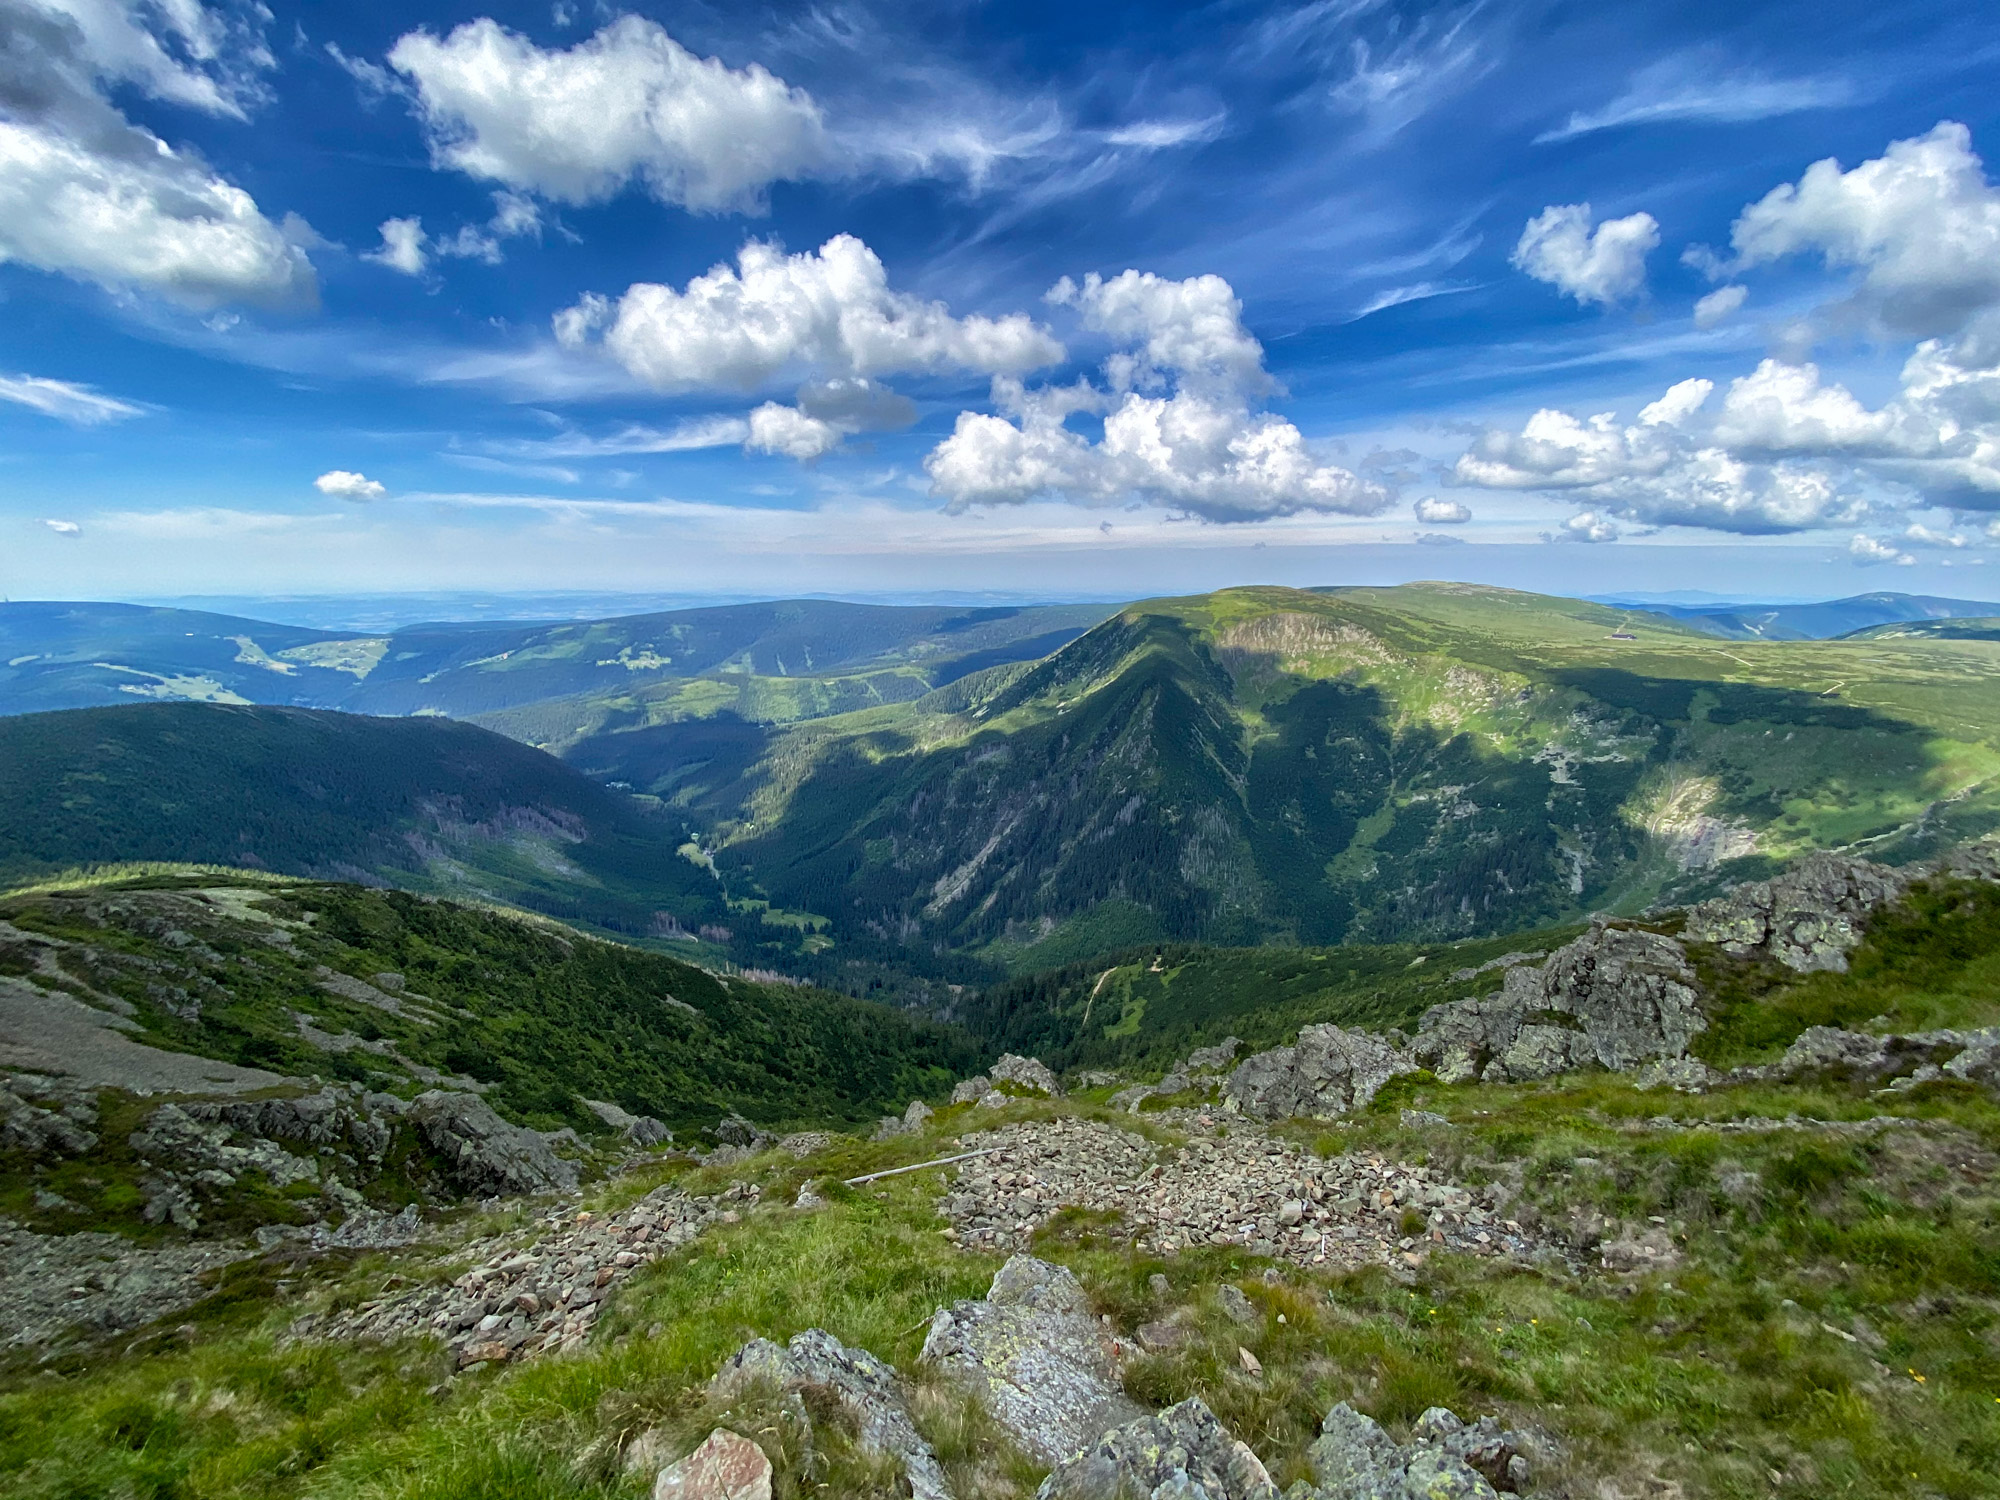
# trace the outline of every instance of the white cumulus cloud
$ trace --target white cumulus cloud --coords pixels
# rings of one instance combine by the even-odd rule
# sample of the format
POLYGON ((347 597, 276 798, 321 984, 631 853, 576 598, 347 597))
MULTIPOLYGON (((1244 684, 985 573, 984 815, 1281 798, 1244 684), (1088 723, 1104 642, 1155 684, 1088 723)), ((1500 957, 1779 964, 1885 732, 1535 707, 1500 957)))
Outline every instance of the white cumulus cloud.
POLYGON ((1966 126, 1947 120, 1922 137, 1893 142, 1882 155, 1844 172, 1834 158, 1813 163, 1796 183, 1783 184, 1743 211, 1732 227, 1732 243, 1742 266, 1755 266, 1799 254, 1818 254, 1830 268, 1853 268, 1860 274, 1856 300, 1872 319, 1890 332, 1916 337, 1955 333, 1976 311, 2000 302, 2000 191, 1987 181, 1966 126))
POLYGON ((1858 532, 1852 538, 1849 548, 1850 554, 1858 565, 1867 566, 1887 563, 1906 566, 1913 565, 1915 560, 1912 555, 1901 550, 1892 543, 1858 532))
POLYGON ((59 519, 46 519, 43 524, 58 535, 67 538, 79 538, 82 534, 82 527, 76 523, 59 519))
POLYGON ((390 218, 380 225, 381 245, 377 250, 364 254, 362 258, 381 264, 408 276, 419 276, 427 268, 426 237, 419 217, 390 218))
POLYGON ((441 38, 421 29, 401 38, 387 56, 390 65, 413 82, 437 163, 477 177, 573 204, 604 201, 635 181, 661 201, 705 212, 756 209, 771 183, 827 174, 837 168, 817 104, 756 63, 740 69, 691 53, 655 22, 628 14, 570 49, 544 49, 486 17, 465 24, 441 38))
POLYGON ((1240 304, 1227 283, 1211 275, 1177 282, 1129 270, 1109 280, 1090 277, 1079 287, 1065 278, 1050 294, 1051 301, 1076 306, 1088 328, 1111 335, 1121 346, 1104 362, 1104 388, 1087 382, 1027 389, 1016 379, 996 378, 992 397, 1001 414, 962 412, 951 434, 924 461, 934 490, 956 511, 978 504, 1023 503, 1049 494, 1083 503, 1109 504, 1136 498, 1223 522, 1316 511, 1376 515, 1394 499, 1389 489, 1315 455, 1295 425, 1254 405, 1274 385, 1262 366, 1262 348, 1242 324, 1240 304), (1094 443, 1066 423, 1083 412, 1102 416, 1102 438, 1094 443))
POLYGON ((954 317, 944 304, 893 291, 880 258, 860 240, 843 233, 813 252, 789 255, 775 245, 752 241, 741 249, 736 267, 721 265, 690 281, 684 291, 653 283, 635 283, 616 301, 590 296, 553 320, 558 341, 581 348, 601 331, 603 348, 632 374, 658 390, 754 389, 782 376, 875 378, 897 374, 954 371, 1015 375, 1059 361, 1066 351, 1048 332, 1024 315, 954 317))
POLYGON ((27 407, 48 416, 80 426, 98 425, 140 415, 143 408, 98 392, 88 386, 49 378, 21 375, 0 377, 0 400, 27 407))
POLYGON ((316 280, 301 244, 312 237, 302 226, 273 224, 252 198, 193 156, 129 121, 107 99, 110 86, 128 82, 163 100, 218 114, 241 114, 258 68, 270 63, 254 33, 245 35, 194 0, 140 9, 76 0, 19 0, 0 16, 0 258, 114 289, 137 288, 198 308, 234 301, 268 304, 312 302, 316 280))
POLYGON ((1463 524, 1473 520, 1473 513, 1467 506, 1459 502, 1442 499, 1434 496, 1418 499, 1413 508, 1416 519, 1423 524, 1463 524))
POLYGON ((1549 206, 1527 224, 1511 258, 1512 264, 1536 280, 1548 283, 1581 304, 1614 305, 1638 296, 1644 290, 1646 257, 1659 244, 1659 224, 1649 213, 1639 212, 1592 226, 1592 207, 1586 204, 1549 206))
POLYGON ((1844 470, 1818 461, 1822 451, 1799 442, 1801 424, 1837 422, 1847 415, 1837 402, 1817 405, 1809 398, 1795 409, 1782 403, 1802 393, 1796 378, 1760 367, 1758 374, 1734 383, 1718 415, 1705 411, 1714 384, 1700 379, 1678 383, 1627 425, 1608 412, 1582 419, 1554 408, 1537 411, 1517 434, 1492 428, 1479 436, 1452 469, 1456 482, 1487 488, 1544 491, 1586 501, 1599 516, 1658 525, 1684 525, 1745 534, 1770 534, 1804 530, 1853 518, 1866 508, 1844 470), (1762 445, 1748 455, 1720 439, 1726 430, 1762 445))
POLYGON ((543 226, 541 212, 533 200, 504 189, 494 195, 496 211, 485 225, 463 225, 452 234, 439 238, 426 234, 418 217, 388 219, 380 226, 381 244, 378 249, 361 257, 411 276, 419 276, 427 269, 433 256, 478 260, 490 265, 499 265, 504 257, 502 241, 519 236, 539 236, 543 226))
POLYGON ((314 480, 314 485, 320 492, 333 498, 357 502, 365 502, 380 498, 386 493, 386 486, 355 471, 333 470, 324 473, 314 480))
POLYGON ((1697 300, 1693 310, 1693 322, 1698 329, 1707 330, 1720 325, 1741 308, 1747 298, 1747 288, 1739 284, 1723 286, 1697 300))
POLYGON ((746 449, 785 456, 807 463, 839 447, 844 435, 842 430, 831 423, 815 418, 794 407, 768 402, 753 410, 749 416, 749 432, 744 444, 746 449))

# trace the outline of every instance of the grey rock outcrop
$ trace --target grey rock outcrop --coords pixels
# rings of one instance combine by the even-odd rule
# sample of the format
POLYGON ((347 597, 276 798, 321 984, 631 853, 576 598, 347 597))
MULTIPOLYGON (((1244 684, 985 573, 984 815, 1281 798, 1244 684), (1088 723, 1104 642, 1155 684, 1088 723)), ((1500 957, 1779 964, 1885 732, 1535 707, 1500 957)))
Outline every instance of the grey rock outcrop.
POLYGON ((0 1149, 22 1152, 30 1156, 82 1155, 97 1146, 99 1117, 94 1091, 62 1079, 23 1074, 0 1079, 0 1149))
POLYGON ((754 1339, 727 1360, 710 1385, 711 1395, 729 1400, 751 1384, 766 1383, 785 1391, 814 1390, 834 1401, 854 1424, 862 1448, 901 1463, 914 1500, 951 1500, 952 1492, 934 1451, 918 1432, 905 1403, 894 1369, 866 1351, 848 1348, 823 1330, 811 1329, 795 1335, 784 1348, 766 1339, 754 1339))
POLYGON ((1052 1097, 1061 1097, 1063 1090, 1054 1073, 1038 1059, 1005 1053, 989 1070, 993 1085, 1010 1084, 1018 1088, 1052 1097))
POLYGON ((1790 1078, 1826 1074, 1902 1088, 1946 1078, 2000 1089, 2000 1028, 1878 1035, 1828 1027, 1811 1027, 1801 1034, 1774 1066, 1745 1070, 1746 1074, 1790 1078))
POLYGON ((902 1135, 918 1133, 927 1125, 935 1113, 925 1101, 920 1099, 911 1101, 902 1116, 883 1116, 874 1133, 874 1139, 883 1140, 902 1135))
POLYGON ((767 1149, 776 1143, 777 1137, 750 1121, 739 1113, 732 1112, 719 1122, 714 1131, 716 1139, 722 1146, 736 1148, 753 1153, 767 1149))
POLYGON ((534 1132, 505 1122, 480 1096, 433 1089, 417 1096, 409 1105, 406 1114, 426 1144, 443 1158, 454 1185, 467 1194, 487 1196, 574 1189, 579 1181, 576 1167, 557 1156, 546 1141, 534 1132))
POLYGON ((1528 1478, 1529 1465, 1521 1450, 1527 1443, 1521 1435, 1506 1430, 1490 1415, 1468 1425, 1445 1407, 1430 1408, 1413 1424, 1411 1443, 1400 1446, 1372 1419, 1342 1402, 1331 1408, 1322 1424, 1322 1432, 1306 1455, 1316 1482, 1293 1486, 1287 1500, 1493 1500, 1499 1491, 1518 1491, 1528 1478))
POLYGON ((1220 1071, 1227 1068, 1233 1063, 1242 1045, 1240 1038, 1230 1035, 1212 1047, 1194 1049, 1189 1054, 1184 1065, 1184 1072, 1220 1071))
POLYGON ((1746 884, 1721 897, 1690 909, 1683 935, 1691 940, 1716 943, 1735 955, 1763 952, 1797 972, 1846 971, 1848 952, 1859 943, 1867 916, 1876 908, 1900 896, 1917 873, 1838 855, 1822 853, 1811 855, 1772 879, 1746 884))
POLYGON ((611 1101, 582 1100, 589 1110, 608 1127, 621 1133, 628 1142, 642 1148, 671 1143, 673 1131, 655 1117, 634 1115, 611 1101))
POLYGON ((1425 1013, 1410 1048, 1411 1056, 1446 1082, 1533 1080, 1593 1065, 1624 1072, 1656 1059, 1683 1057, 1692 1038, 1706 1028, 1692 966, 1680 944, 1671 938, 1636 929, 1598 925, 1536 966, 1510 966, 1498 995, 1440 1005, 1425 1013))
POLYGON ((1417 1070, 1410 1058, 1378 1036, 1331 1025, 1303 1027, 1294 1045, 1253 1055, 1235 1068, 1224 1085, 1225 1107, 1256 1119, 1276 1119, 1291 1116, 1335 1116, 1367 1105, 1390 1078, 1417 1070))
POLYGON ((394 1095, 341 1090, 329 1087, 312 1094, 256 1100, 193 1101, 183 1106, 188 1117, 204 1124, 219 1125, 248 1137, 297 1143, 312 1148, 348 1146, 360 1156, 378 1162, 389 1147, 395 1126, 406 1108, 394 1095))
POLYGON ((997 1421, 1042 1462, 1056 1464, 1076 1454, 1108 1429, 1139 1417, 1142 1409, 1125 1397, 1119 1384, 1115 1353, 1091 1315, 1082 1287, 1068 1270, 1026 1255, 1014 1255, 996 1275, 985 1300, 959 1303, 935 1313, 920 1357, 970 1385, 997 1421))
POLYGON ((1155 1415, 1143 1416, 1105 1433, 1085 1451, 1057 1465, 1037 1491, 1037 1500, 1278 1500, 1278 1492, 1267 1471, 1249 1447, 1233 1436, 1199 1398, 1186 1400, 1155 1415))
POLYGON ((950 1097, 950 1104, 975 1103, 992 1089, 992 1080, 985 1075, 976 1075, 956 1083, 950 1097))

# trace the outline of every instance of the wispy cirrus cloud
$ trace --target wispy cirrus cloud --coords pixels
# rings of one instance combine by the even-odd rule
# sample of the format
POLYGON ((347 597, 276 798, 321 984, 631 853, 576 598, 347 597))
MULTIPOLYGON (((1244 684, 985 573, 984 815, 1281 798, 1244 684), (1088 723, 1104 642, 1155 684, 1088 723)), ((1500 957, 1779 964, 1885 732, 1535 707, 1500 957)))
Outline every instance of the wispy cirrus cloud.
POLYGON ((1706 59, 1675 58, 1640 70, 1624 93, 1596 110, 1573 112, 1564 124, 1534 137, 1534 144, 1554 143, 1609 129, 1663 123, 1738 124, 1812 110, 1842 107, 1860 101, 1862 90, 1849 78, 1831 74, 1778 79, 1752 72, 1715 72, 1706 59))
POLYGON ((56 379, 26 375, 0 376, 0 400, 30 408, 45 415, 74 425, 91 426, 123 420, 143 414, 144 408, 129 402, 105 395, 88 386, 56 379))

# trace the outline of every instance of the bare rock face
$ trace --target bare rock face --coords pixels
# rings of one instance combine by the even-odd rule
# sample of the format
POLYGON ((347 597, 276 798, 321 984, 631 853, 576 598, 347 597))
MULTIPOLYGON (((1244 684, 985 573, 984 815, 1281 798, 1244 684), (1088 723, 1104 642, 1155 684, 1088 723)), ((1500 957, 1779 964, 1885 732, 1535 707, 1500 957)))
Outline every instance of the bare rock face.
POLYGON ((1654 1060, 1685 1057, 1689 1041, 1705 1027, 1692 966, 1675 939, 1635 929, 1599 926, 1553 953, 1541 967, 1509 966, 1500 994, 1433 1007, 1422 1019, 1409 1052, 1445 1082, 1534 1080, 1594 1064, 1624 1072, 1654 1060))
POLYGON ((722 1146, 734 1148, 750 1153, 760 1152, 776 1144, 777 1137, 734 1111, 720 1120, 713 1133, 722 1146))
POLYGON ((1380 1037, 1331 1025, 1303 1027, 1295 1044, 1253 1055, 1235 1068, 1224 1085, 1225 1103, 1230 1110, 1259 1120, 1294 1116, 1335 1116, 1367 1105, 1390 1078, 1417 1070, 1415 1062, 1380 1037))
POLYGON ((1265 1468, 1248 1446, 1235 1438, 1200 1399, 1190 1399, 1155 1415, 1143 1416, 1105 1433, 1085 1451, 1056 1466, 1037 1492, 1037 1500, 1278 1500, 1278 1491, 1265 1468))
POLYGON ((1043 1463, 1058 1463, 1076 1454, 1108 1429, 1141 1416, 1141 1409, 1122 1394, 1114 1354, 1090 1313, 1083 1289, 1068 1270, 1026 1255, 1015 1255, 997 1272, 986 1300, 960 1303, 936 1313, 920 1357, 968 1383, 1002 1426, 1043 1463))
POLYGON ((575 1166, 557 1157, 546 1141, 532 1131, 507 1123, 476 1095, 436 1090, 418 1095, 408 1106, 408 1117, 426 1143, 444 1158, 456 1186, 466 1193, 484 1196, 575 1189, 579 1178, 575 1166))
POLYGON ((919 1434, 904 1401, 894 1369, 866 1351, 848 1348, 823 1330, 811 1329, 794 1336, 784 1348, 766 1339, 753 1339, 726 1362, 710 1385, 711 1394, 728 1400, 755 1383, 766 1383, 788 1392, 812 1390, 834 1401, 854 1423, 862 1448, 901 1463, 914 1500, 951 1500, 951 1489, 933 1450, 919 1434))
POLYGON ((1691 908, 1684 933, 1691 940, 1716 943, 1738 956, 1761 951, 1797 972, 1846 971, 1848 952, 1859 943, 1866 918, 1876 908, 1901 896, 1914 874, 1866 861, 1825 853, 1811 855, 1773 879, 1743 885, 1727 895, 1691 908))
POLYGON ((989 1070, 993 1084, 1010 1083, 1019 1088, 1053 1097, 1061 1097, 1063 1089, 1052 1071, 1038 1059, 1006 1053, 989 1070))
POLYGON ((758 1444, 720 1427, 689 1455, 659 1472, 652 1492, 654 1500, 772 1500, 772 1466, 758 1444))

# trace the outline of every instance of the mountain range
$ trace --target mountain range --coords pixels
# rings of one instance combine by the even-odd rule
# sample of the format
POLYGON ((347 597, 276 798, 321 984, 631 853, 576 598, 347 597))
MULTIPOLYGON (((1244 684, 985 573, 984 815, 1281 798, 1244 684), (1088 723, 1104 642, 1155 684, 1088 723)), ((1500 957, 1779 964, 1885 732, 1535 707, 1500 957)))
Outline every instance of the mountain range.
MULTIPOLYGON (((330 666, 332 641, 246 638, 291 675, 258 664, 227 621, 194 638, 208 671, 301 691, 331 673, 388 718, 183 702, 0 719, 27 787, 0 836, 0 864, 20 872, 114 859, 192 859, 322 875, 348 868, 399 885, 525 906, 646 941, 702 945, 738 964, 949 1006, 946 991, 1142 943, 1314 944, 1459 940, 1695 897, 1819 847, 1910 859, 2000 824, 2000 659, 1973 626, 1899 627, 1832 641, 1728 641, 1659 614, 1469 585, 1425 584, 1386 589, 1245 589, 1130 605, 1086 629, 1078 610, 933 611, 816 604, 746 606, 583 625, 425 628, 381 639, 379 659, 330 666)), ((52 686, 94 647, 43 675, 52 686)))

